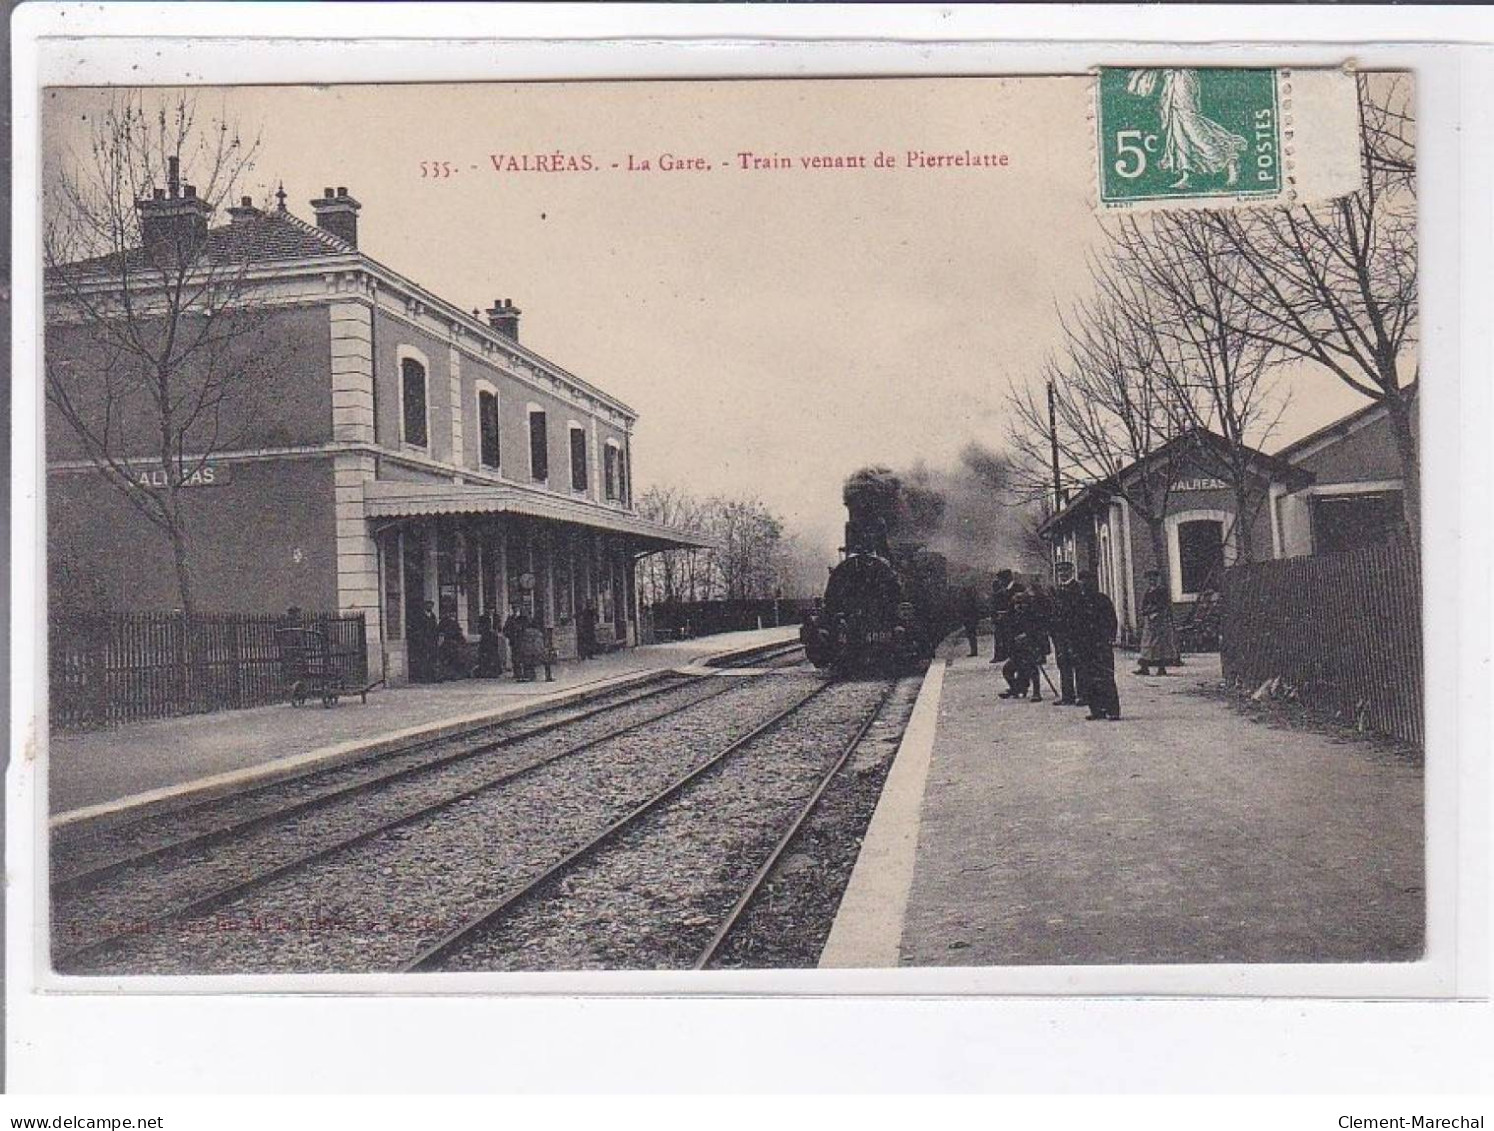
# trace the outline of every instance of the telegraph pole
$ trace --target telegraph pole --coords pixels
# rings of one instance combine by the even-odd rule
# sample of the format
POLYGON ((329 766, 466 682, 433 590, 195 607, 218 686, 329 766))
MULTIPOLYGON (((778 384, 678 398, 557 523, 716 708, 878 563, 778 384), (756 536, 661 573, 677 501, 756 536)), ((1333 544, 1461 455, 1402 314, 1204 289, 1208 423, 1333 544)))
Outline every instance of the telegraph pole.
POLYGON ((1051 466, 1055 496, 1055 514, 1062 508, 1063 502, 1056 430, 1056 415, 1055 390, 1053 381, 1049 380, 1047 387, 1047 402, 1050 431, 1050 444, 1051 466))

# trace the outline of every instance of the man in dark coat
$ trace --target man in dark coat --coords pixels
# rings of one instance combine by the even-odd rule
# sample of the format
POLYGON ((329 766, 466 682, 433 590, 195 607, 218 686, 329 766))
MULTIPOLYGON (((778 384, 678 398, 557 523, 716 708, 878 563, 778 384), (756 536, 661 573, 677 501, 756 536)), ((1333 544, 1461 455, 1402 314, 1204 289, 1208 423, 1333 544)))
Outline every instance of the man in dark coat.
POLYGON ((1084 597, 1072 562, 1059 561, 1054 569, 1057 582, 1054 596, 1051 629, 1055 660, 1060 676, 1060 697, 1054 701, 1056 706, 1084 705, 1087 701, 1078 660, 1078 642, 1082 635, 1082 608, 1084 597))
POLYGON ((437 661, 437 678, 441 680, 471 677, 468 649, 468 642, 459 622, 455 606, 448 603, 443 609, 436 631, 437 661))
POLYGON ((408 627, 409 674, 412 682, 429 682, 435 678, 438 621, 433 602, 426 601, 421 609, 415 613, 408 627))
POLYGON ((526 674, 522 658, 522 644, 525 631, 528 626, 528 620, 521 607, 515 606, 503 626, 503 634, 508 642, 515 681, 525 681, 526 674))
POLYGON ((592 602, 588 602, 578 615, 578 657, 583 660, 592 658, 597 652, 597 612, 592 602))
POLYGON ((1012 570, 1000 569, 993 583, 991 609, 993 628, 993 655, 991 663, 1001 663, 1010 657, 1010 624, 1012 609, 1012 570))
POLYGON ((1020 584, 1015 584, 1011 587, 1013 606, 1010 616, 1011 637, 1010 654, 1003 668, 1003 673, 1008 685, 1008 690, 999 694, 1003 698, 1023 698, 1030 690, 1032 701, 1037 702, 1042 700, 1039 668, 1046 658, 1048 651, 1047 629, 1043 619, 1041 602, 1020 584))
POLYGON ((1081 577, 1083 600, 1081 611, 1080 667, 1089 702, 1088 720, 1120 719, 1120 702, 1115 677, 1114 641, 1118 628, 1118 620, 1114 606, 1108 596, 1098 590, 1093 573, 1085 572, 1081 577))
POLYGON ((507 651, 506 640, 501 631, 496 610, 489 608, 480 619, 477 659, 477 676, 489 678, 500 676, 506 667, 505 655, 507 651))

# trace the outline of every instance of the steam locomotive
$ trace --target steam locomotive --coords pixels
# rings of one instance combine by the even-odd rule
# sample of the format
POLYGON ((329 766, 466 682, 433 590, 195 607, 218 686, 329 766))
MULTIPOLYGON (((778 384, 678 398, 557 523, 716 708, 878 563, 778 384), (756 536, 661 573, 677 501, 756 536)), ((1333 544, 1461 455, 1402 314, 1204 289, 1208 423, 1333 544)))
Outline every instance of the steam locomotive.
POLYGON ((929 660, 952 624, 945 557, 918 544, 890 542, 885 517, 859 509, 848 496, 849 520, 843 558, 830 572, 822 602, 806 617, 800 635, 807 659, 820 669, 906 668, 929 660))

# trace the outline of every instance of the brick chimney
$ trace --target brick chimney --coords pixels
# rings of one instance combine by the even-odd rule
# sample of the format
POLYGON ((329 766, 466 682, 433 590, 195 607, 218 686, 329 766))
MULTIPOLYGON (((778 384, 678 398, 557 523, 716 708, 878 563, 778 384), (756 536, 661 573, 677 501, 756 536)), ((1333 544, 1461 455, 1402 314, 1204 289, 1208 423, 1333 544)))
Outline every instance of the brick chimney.
POLYGON ((518 328, 521 310, 514 305, 511 299, 495 300, 494 306, 485 311, 490 327, 499 333, 517 342, 518 338, 518 328))
POLYGON ((261 211, 253 205, 252 197, 246 195, 242 197, 239 204, 228 209, 232 224, 236 226, 254 219, 262 215, 261 211))
POLYGON ((181 183, 178 157, 168 157, 167 188, 154 188, 152 197, 137 199, 136 206, 140 215, 142 243, 147 255, 159 265, 178 264, 191 259, 206 241, 209 220, 214 208, 196 196, 195 186, 181 183))
POLYGON ((357 213, 361 207, 360 203, 349 195, 346 187, 338 187, 335 192, 332 188, 326 187, 322 198, 310 201, 315 214, 317 226, 338 237, 353 247, 357 248, 357 213))

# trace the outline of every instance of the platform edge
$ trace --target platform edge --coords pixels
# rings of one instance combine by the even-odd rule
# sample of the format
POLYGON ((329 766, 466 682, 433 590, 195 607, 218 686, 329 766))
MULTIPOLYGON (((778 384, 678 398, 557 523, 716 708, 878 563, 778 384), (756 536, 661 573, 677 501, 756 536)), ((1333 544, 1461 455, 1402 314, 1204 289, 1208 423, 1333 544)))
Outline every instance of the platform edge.
POLYGON ((821 969, 898 967, 902 930, 914 874, 923 800, 937 732, 938 715, 947 661, 938 658, 927 671, 844 894, 818 964, 821 969))

